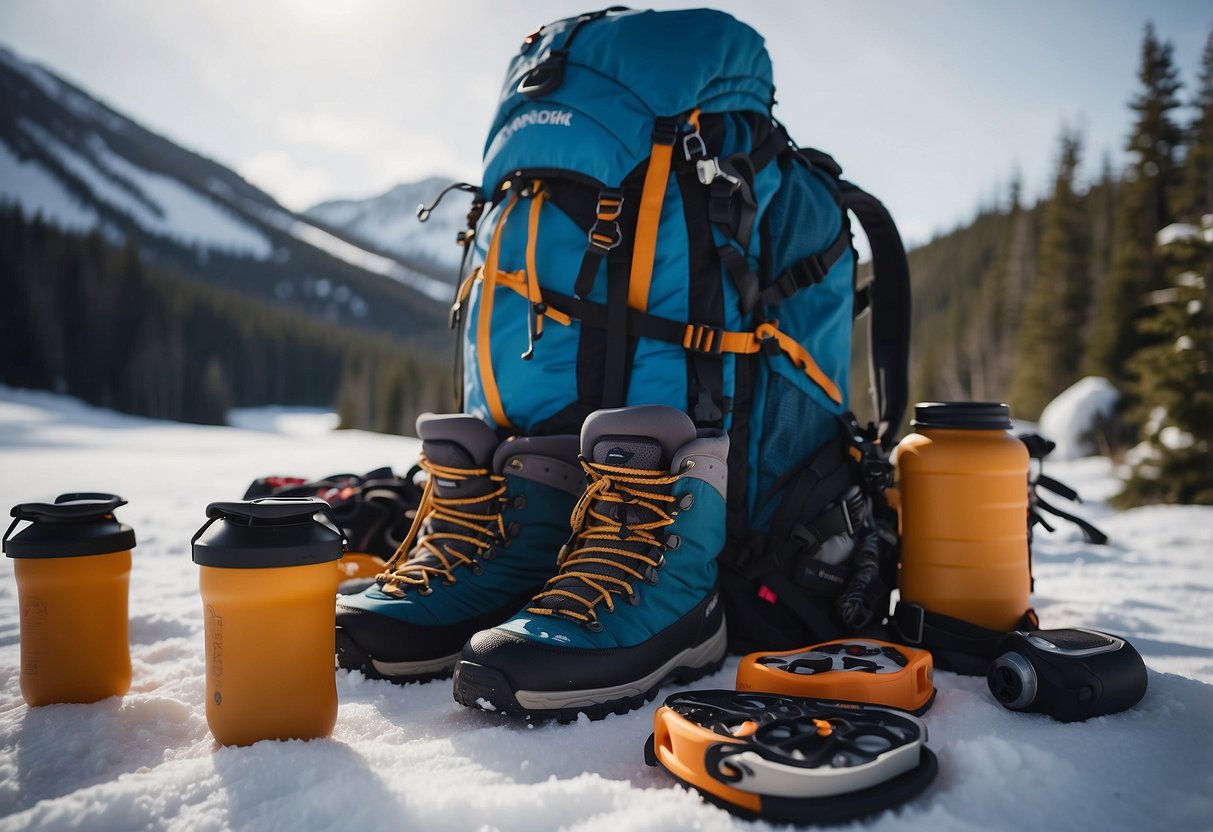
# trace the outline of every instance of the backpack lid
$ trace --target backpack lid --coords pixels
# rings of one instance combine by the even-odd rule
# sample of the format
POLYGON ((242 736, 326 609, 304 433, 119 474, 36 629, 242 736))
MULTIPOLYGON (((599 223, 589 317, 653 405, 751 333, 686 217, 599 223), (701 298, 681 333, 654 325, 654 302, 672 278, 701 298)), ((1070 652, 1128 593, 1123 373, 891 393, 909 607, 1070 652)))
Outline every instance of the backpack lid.
POLYGON ((229 568, 269 568, 308 565, 338 560, 344 552, 346 539, 329 506, 324 500, 312 497, 271 497, 245 501, 213 502, 206 509, 208 520, 192 538, 192 560, 199 565, 229 568), (327 522, 317 521, 317 514, 324 515, 327 522))
POLYGON ((774 97, 771 63, 761 35, 726 13, 708 9, 675 11, 624 11, 584 15, 547 25, 526 40, 508 70, 496 114, 485 145, 484 192, 491 195, 514 171, 531 169, 568 170, 591 177, 599 183, 614 186, 650 154, 655 118, 678 116, 697 108, 706 113, 745 110, 770 115, 774 97), (547 84, 532 84, 537 68, 547 84))
POLYGON ((12 508, 10 514, 14 519, 4 537, 3 550, 10 558, 47 558, 95 555, 130 550, 137 544, 132 528, 117 521, 113 513, 116 508, 126 504, 124 499, 114 494, 86 492, 61 494, 51 503, 38 502, 18 504, 12 508), (12 531, 24 520, 32 524, 13 536, 12 531))

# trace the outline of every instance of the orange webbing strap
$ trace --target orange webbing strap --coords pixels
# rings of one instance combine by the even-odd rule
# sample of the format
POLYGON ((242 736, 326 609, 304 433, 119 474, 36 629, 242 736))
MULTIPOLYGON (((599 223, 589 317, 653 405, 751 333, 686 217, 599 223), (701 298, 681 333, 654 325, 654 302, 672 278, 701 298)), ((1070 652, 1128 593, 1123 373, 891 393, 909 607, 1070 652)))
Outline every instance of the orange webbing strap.
POLYGON ((761 323, 753 332, 740 332, 724 331, 716 328, 691 324, 687 324, 682 344, 685 349, 709 353, 753 354, 763 349, 769 343, 775 343, 782 352, 836 403, 842 404, 842 395, 836 384, 824 373, 808 351, 797 341, 779 330, 774 323, 761 323))
MULTIPOLYGON (((526 271, 521 270, 513 272, 498 271, 497 286, 510 289, 525 298, 529 298, 529 276, 526 271)), ((563 326, 571 325, 573 318, 569 315, 555 309, 550 304, 544 303, 543 317, 549 318, 563 326)))
POLYGON ((504 208, 491 239, 482 271, 482 283, 477 325, 477 357, 484 395, 494 421, 498 428, 509 429, 515 428, 505 414, 492 365, 490 344, 493 301, 497 282, 501 235, 510 213, 517 202, 518 194, 514 193, 504 208))
MULTIPOLYGON (((536 304, 543 303, 537 274, 536 259, 537 240, 540 211, 547 196, 540 183, 536 182, 534 188, 534 195, 531 202, 528 220, 528 239, 525 252, 526 274, 526 290, 525 297, 533 309, 536 304)), ((542 333, 543 315, 537 315, 535 321, 534 337, 538 338, 542 333)))
POLYGON ((640 201, 628 288, 627 304, 629 308, 641 311, 646 311, 652 277, 658 229, 672 160, 673 142, 677 131, 670 131, 668 135, 659 135, 656 129, 640 201))

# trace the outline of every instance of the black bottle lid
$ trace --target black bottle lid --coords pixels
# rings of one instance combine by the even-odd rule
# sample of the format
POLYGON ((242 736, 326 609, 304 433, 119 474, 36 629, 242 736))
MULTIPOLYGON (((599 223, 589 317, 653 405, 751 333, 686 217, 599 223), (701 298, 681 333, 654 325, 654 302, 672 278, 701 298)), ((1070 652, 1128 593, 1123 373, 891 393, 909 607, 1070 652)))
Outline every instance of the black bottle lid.
POLYGON ((207 521, 192 538, 192 557, 194 562, 203 566, 231 568, 267 568, 308 565, 338 560, 344 552, 346 541, 328 503, 315 497, 270 497, 246 501, 212 502, 206 509, 207 521), (318 513, 326 518, 327 523, 317 520, 318 513))
POLYGON ((97 555, 132 549, 137 544, 132 528, 119 522, 113 511, 127 502, 113 493, 63 493, 52 503, 25 503, 14 506, 9 514, 14 518, 3 538, 3 551, 10 558, 47 558, 97 555), (13 531, 20 522, 30 522, 28 526, 13 536, 13 531))
POLYGON ((1009 430, 1013 427, 1010 414, 1010 408, 1006 403, 986 402, 922 402, 915 405, 915 417, 911 423, 913 427, 928 429, 993 430, 1009 430))

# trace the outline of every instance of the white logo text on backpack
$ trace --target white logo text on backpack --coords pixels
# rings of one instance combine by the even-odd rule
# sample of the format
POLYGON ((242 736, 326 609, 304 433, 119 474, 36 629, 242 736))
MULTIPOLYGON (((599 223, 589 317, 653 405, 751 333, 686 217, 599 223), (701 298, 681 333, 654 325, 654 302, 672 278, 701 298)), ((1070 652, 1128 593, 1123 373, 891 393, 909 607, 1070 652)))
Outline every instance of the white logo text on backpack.
POLYGON ((496 142, 505 142, 518 130, 535 125, 545 125, 571 127, 571 122, 573 115, 571 111, 559 109, 548 109, 526 112, 512 119, 499 133, 496 142))

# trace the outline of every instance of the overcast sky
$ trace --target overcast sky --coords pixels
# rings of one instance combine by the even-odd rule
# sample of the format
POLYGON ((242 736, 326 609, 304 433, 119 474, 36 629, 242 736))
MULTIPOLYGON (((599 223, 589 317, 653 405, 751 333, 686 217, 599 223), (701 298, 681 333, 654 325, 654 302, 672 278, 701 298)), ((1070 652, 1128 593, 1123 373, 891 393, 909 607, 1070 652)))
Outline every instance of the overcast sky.
MULTIPOLYGON (((593 4, 537 0, 419 2, 411 0, 0 0, 0 41, 22 57, 45 65, 156 132, 230 166, 295 210, 328 198, 365 197, 434 173, 478 181, 480 156, 504 70, 523 37, 542 23, 588 10, 593 4)), ((1032 196, 1047 189, 1062 124, 1078 126, 1086 137, 1087 172, 1097 171, 1104 153, 1122 163, 1143 28, 1148 18, 1172 44, 1190 95, 1205 38, 1213 27, 1213 6, 1197 0, 1018 0, 1014 2, 891 0, 793 2, 722 0, 715 2, 765 35, 774 64, 779 116, 799 143, 833 152, 851 178, 883 198, 912 242, 953 227, 1002 194, 1016 167, 1032 196)), ((674 8, 691 4, 656 0, 650 6, 674 8)))

